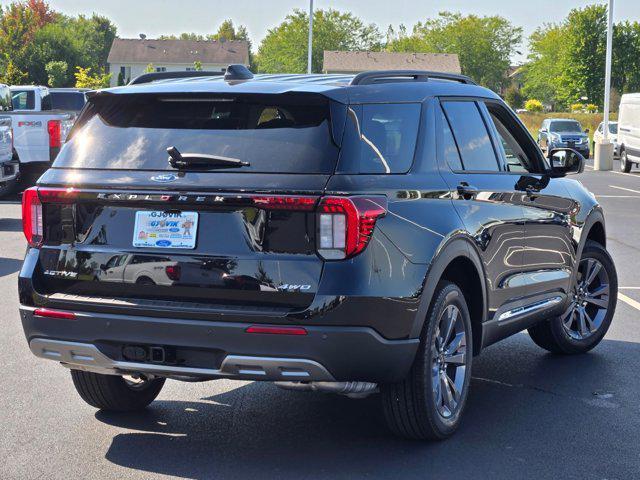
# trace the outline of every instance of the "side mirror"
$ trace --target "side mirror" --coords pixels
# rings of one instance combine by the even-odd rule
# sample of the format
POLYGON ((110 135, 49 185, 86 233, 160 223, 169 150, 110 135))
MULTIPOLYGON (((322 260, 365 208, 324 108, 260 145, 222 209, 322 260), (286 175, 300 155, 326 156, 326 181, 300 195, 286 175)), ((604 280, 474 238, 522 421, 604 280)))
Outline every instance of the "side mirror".
POLYGON ((99 268, 101 271, 105 271, 107 270, 107 266, 104 264, 100 264, 99 268))
POLYGON ((578 152, 569 148, 558 148, 550 151, 549 156, 552 176, 557 177, 563 177, 570 174, 578 174, 584 172, 585 158, 578 152))
POLYGON ((539 132, 542 133, 546 133, 547 131, 547 129, 545 128, 540 128, 539 132))
POLYGON ((588 134, 590 130, 588 129, 590 128, 585 128, 584 131, 584 133, 588 134))

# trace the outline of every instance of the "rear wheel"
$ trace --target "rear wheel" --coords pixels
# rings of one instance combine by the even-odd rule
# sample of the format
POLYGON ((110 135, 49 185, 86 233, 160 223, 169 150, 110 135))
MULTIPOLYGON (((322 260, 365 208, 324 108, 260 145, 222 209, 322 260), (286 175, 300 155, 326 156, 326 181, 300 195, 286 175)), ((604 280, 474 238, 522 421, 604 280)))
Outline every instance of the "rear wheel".
POLYGON ((625 173, 629 173, 631 169, 632 165, 627 156, 626 150, 625 152, 624 149, 621 153, 620 158, 620 170, 625 173))
POLYGON ((83 400, 90 405, 101 410, 123 412, 141 410, 150 404, 160 392, 165 382, 165 378, 158 378, 148 379, 144 377, 130 376, 125 377, 114 375, 106 375, 76 370, 71 370, 71 374, 75 388, 83 400))
POLYGON ((584 248, 578 269, 578 274, 571 295, 571 303, 563 314, 557 317, 530 328, 529 333, 533 341, 539 346, 554 353, 575 354, 587 352, 596 346, 602 339, 610 326, 615 310, 617 299, 617 277, 615 267, 611 258, 605 249, 597 243, 588 241, 584 248))
POLYGON ((421 343, 413 365, 407 377, 401 382, 382 385, 381 389, 384 413, 389 428, 396 434, 405 438, 434 440, 446 438, 454 433, 459 424, 466 402, 471 375, 472 349, 471 324, 468 309, 462 292, 456 285, 448 282, 441 282, 436 290, 421 337, 421 343))

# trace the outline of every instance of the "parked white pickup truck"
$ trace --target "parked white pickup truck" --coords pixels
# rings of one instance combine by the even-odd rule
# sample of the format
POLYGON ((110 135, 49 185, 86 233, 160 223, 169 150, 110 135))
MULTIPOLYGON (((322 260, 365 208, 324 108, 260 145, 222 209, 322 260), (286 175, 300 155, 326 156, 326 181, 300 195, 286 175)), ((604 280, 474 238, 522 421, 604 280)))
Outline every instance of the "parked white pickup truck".
POLYGON ((14 158, 13 147, 12 118, 6 114, 12 110, 11 94, 8 86, 0 84, 0 198, 8 195, 13 192, 17 183, 19 172, 19 166, 17 162, 14 158))
POLYGON ((75 115, 57 110, 53 110, 49 89, 42 86, 10 86, 13 110, 7 114, 12 118, 14 148, 20 164, 21 173, 28 185, 36 180, 50 165, 57 155, 75 119, 75 115))

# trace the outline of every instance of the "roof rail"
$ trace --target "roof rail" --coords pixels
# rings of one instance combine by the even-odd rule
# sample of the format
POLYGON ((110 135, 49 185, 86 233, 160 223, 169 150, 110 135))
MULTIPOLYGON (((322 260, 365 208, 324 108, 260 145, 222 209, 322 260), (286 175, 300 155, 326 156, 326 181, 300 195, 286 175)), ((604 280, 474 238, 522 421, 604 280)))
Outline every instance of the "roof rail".
POLYGON ((442 72, 438 72, 418 70, 382 70, 378 71, 368 71, 357 74, 352 80, 350 85, 366 85, 378 82, 383 83, 389 83, 398 79, 423 82, 431 79, 435 79, 453 81, 466 84, 475 85, 477 84, 468 77, 463 75, 442 72))
POLYGON ((220 76, 225 73, 221 71, 178 71, 176 72, 152 72, 143 74, 131 80, 128 85, 135 85, 149 83, 159 80, 201 77, 216 76, 220 76))

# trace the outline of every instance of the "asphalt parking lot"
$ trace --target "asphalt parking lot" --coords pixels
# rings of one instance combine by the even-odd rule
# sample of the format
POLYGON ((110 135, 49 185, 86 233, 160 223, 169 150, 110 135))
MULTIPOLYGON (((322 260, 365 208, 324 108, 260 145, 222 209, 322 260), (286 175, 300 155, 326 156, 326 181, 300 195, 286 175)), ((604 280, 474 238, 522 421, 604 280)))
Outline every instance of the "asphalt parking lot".
POLYGON ((620 298, 613 324, 603 343, 590 354, 573 357, 553 356, 536 347, 524 333, 489 348, 475 360, 470 400, 461 429, 451 440, 439 443, 419 443, 395 439, 385 428, 376 395, 360 401, 316 393, 286 392, 268 384, 222 380, 197 384, 168 381, 158 400, 143 414, 129 415, 98 413, 78 399, 67 370, 30 355, 18 317, 17 278, 24 250, 19 201, 0 202, 0 353, 4 367, 0 382, 0 479, 63 478, 253 478, 509 478, 618 479, 637 478, 640 467, 640 269, 638 265, 640 230, 640 170, 627 174, 588 170, 578 178, 597 195, 606 212, 608 245, 618 268, 620 298))

